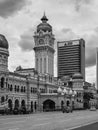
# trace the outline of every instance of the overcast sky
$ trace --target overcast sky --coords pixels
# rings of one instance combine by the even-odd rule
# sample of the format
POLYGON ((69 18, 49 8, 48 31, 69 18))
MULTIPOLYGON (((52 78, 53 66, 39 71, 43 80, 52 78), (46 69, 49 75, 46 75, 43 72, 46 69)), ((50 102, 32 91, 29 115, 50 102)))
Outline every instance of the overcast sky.
MULTIPOLYGON (((43 16, 44 10, 49 21, 47 22, 52 25, 54 34, 56 39, 55 44, 55 49, 56 47, 56 41, 65 40, 70 40, 80 38, 84 38, 86 46, 86 81, 91 82, 91 83, 96 81, 96 47, 98 47, 98 0, 0 0, 0 33, 4 35, 7 39, 9 43, 9 54, 10 52, 9 61, 9 70, 13 72, 16 68, 16 67, 20 65, 24 68, 29 68, 35 67, 34 58, 34 50, 33 52, 34 42, 33 35, 37 25, 41 22, 40 19, 43 16)), ((55 69, 54 76, 57 76, 57 66, 56 62, 57 64, 56 58, 57 60, 56 52, 55 55, 55 63, 54 67, 55 69)))

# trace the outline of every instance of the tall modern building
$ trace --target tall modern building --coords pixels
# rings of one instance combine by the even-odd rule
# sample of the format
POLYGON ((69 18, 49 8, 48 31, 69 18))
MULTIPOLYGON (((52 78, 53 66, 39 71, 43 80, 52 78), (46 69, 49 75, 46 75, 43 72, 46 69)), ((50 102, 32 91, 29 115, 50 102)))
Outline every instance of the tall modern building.
POLYGON ((96 86, 98 90, 98 48, 96 48, 96 86))
POLYGON ((58 77, 60 78, 64 76, 72 76, 73 74, 78 72, 82 74, 82 75, 85 80, 85 41, 82 39, 76 39, 78 40, 74 40, 59 42, 57 43, 58 53, 58 77))

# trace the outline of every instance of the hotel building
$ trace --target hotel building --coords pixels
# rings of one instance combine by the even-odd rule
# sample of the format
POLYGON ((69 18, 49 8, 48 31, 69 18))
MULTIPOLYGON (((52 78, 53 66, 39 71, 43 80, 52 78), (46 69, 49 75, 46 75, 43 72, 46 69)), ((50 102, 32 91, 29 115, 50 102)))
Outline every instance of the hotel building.
POLYGON ((85 79, 85 41, 82 39, 78 39, 76 40, 65 41, 61 42, 63 41, 57 43, 58 54, 57 58, 58 56, 58 77, 60 78, 64 76, 71 76, 75 73, 81 73, 83 77, 84 81, 85 79))

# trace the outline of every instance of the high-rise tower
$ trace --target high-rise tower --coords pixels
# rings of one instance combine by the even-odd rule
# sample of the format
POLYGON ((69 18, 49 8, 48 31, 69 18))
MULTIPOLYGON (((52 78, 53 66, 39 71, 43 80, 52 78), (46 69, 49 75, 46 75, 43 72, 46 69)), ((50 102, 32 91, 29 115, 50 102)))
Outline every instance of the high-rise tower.
POLYGON ((52 32, 52 26, 46 22, 48 21, 48 20, 44 12, 44 16, 41 19, 42 22, 37 26, 37 29, 34 35, 35 47, 34 46, 35 56, 35 68, 39 73, 44 74, 46 73, 52 76, 54 75, 54 51, 55 53, 54 46, 54 40, 55 40, 54 36, 52 32))
POLYGON ((67 75, 72 76, 73 74, 79 72, 77 73, 81 73, 85 81, 85 41, 82 39, 76 39, 78 40, 73 40, 61 42, 58 42, 58 77, 66 76, 67 75))

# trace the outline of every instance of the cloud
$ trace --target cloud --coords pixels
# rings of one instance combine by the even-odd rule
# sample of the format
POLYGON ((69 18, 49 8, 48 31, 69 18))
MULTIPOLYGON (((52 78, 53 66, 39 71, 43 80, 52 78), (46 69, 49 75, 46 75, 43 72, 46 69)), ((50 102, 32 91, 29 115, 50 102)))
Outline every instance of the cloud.
MULTIPOLYGON (((92 33, 87 32, 87 33, 83 35, 83 34, 78 35, 78 32, 76 35, 76 31, 75 33, 71 28, 64 28, 60 30, 55 30, 55 33, 54 33, 56 37, 56 40, 59 41, 63 41, 76 39, 83 38, 85 41, 85 63, 86 67, 90 67, 95 65, 96 63, 96 47, 98 47, 98 27, 96 27, 92 32, 92 33)), ((56 44, 55 47, 56 49, 56 44)))
POLYGON ((77 36, 76 33, 70 28, 63 28, 59 30, 56 30, 55 28, 54 33, 57 41, 60 41, 58 40, 62 41, 65 40, 63 41, 70 40, 78 38, 78 34, 77 36))
POLYGON ((93 34, 85 36, 86 46, 86 67, 93 66, 96 64, 96 47, 98 47, 98 29, 97 31, 98 27, 97 29, 96 27, 93 33, 93 34))
POLYGON ((91 5, 91 0, 74 0, 75 9, 78 13, 82 7, 85 6, 91 5))
MULTIPOLYGON (((25 0, 0 0, 0 15, 1 17, 6 18, 14 14, 23 8, 27 3, 27 1, 25 0)), ((28 0, 28 2, 29 2, 29 1, 28 0)))
POLYGON ((34 33, 33 29, 29 29, 29 30, 25 32, 20 36, 20 40, 18 44, 19 44, 19 46, 22 50, 23 51, 29 51, 33 50, 34 44, 34 38, 33 37, 34 33))

